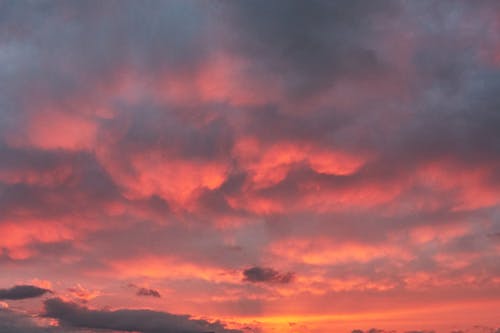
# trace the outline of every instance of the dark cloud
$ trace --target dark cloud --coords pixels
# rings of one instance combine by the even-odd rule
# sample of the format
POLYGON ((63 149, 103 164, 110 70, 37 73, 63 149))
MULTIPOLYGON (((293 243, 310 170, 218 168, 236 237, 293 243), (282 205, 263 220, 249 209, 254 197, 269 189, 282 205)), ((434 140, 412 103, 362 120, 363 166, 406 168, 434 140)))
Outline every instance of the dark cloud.
POLYGON ((35 298, 51 292, 50 290, 30 285, 18 285, 8 289, 0 289, 0 300, 19 300, 31 298, 35 298))
POLYGON ((98 163, 93 155, 84 152, 44 151, 33 149, 0 149, 0 170, 9 176, 5 182, 0 181, 0 207, 2 211, 0 220, 15 218, 16 211, 23 209, 40 218, 60 218, 71 213, 76 209, 104 213, 103 207, 109 202, 122 200, 119 190, 105 171, 98 163), (47 201, 47 197, 52 197, 52 203, 47 201), (64 205, 59 204, 64 201, 64 205))
POLYGON ((228 329, 219 322, 210 322, 203 320, 198 320, 192 319, 187 315, 174 315, 169 313, 147 310, 131 310, 127 309, 117 310, 92 310, 71 302, 66 302, 59 298, 53 298, 45 301, 45 316, 57 319, 64 325, 77 328, 102 329, 147 333, 200 333, 204 332, 225 333, 241 333, 241 331, 228 329))
POLYGON ((292 282, 294 278, 294 273, 290 272, 285 273, 281 273, 271 268, 255 266, 244 270, 243 273, 244 277, 243 280, 249 282, 257 283, 261 282, 270 283, 277 283, 286 284, 292 282))
POLYGON ((144 288, 139 288, 136 294, 139 296, 149 296, 159 298, 161 297, 161 295, 158 291, 154 289, 144 288))
POLYGON ((161 296, 160 292, 158 290, 154 289, 141 287, 136 285, 132 283, 131 282, 128 286, 131 288, 137 289, 136 295, 139 296, 147 296, 160 298, 161 296))
POLYGON ((8 309, 0 309, 0 332, 5 333, 55 333, 57 332, 64 333, 56 328, 52 327, 41 327, 36 324, 31 317, 27 316, 27 315, 15 312, 8 309))
POLYGON ((274 74, 286 86, 288 97, 293 99, 314 95, 331 86, 341 77, 349 76, 367 77, 380 70, 383 66, 375 50, 368 42, 376 36, 377 18, 388 17, 396 11, 398 6, 397 2, 380 0, 367 3, 363 1, 325 1, 321 0, 307 1, 275 1, 271 2, 260 0, 251 2, 241 1, 228 1, 222 2, 227 8, 233 28, 233 46, 236 51, 251 59, 255 64, 256 71, 263 75, 267 71, 274 74))

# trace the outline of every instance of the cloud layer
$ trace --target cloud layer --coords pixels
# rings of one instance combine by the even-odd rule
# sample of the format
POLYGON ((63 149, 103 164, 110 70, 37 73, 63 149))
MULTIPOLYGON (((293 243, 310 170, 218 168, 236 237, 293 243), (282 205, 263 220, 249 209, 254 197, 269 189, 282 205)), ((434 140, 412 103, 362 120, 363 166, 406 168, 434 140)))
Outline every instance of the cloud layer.
MULTIPOLYGON (((235 329, 293 332, 351 331, 355 327, 448 332, 476 325, 498 327, 497 309, 500 304, 500 134, 499 94, 500 76, 499 3, 486 0, 472 4, 466 1, 316 0, 238 1, 71 1, 43 0, 39 1, 5 1, 0 4, 0 233, 1 286, 41 285, 22 294, 18 288, 0 290, 0 299, 8 300, 44 295, 50 288, 65 301, 58 305, 69 313, 122 317, 118 309, 147 308, 156 313, 184 313, 223 321, 235 329)), ((21 307, 35 314, 37 301, 26 299, 21 307)))

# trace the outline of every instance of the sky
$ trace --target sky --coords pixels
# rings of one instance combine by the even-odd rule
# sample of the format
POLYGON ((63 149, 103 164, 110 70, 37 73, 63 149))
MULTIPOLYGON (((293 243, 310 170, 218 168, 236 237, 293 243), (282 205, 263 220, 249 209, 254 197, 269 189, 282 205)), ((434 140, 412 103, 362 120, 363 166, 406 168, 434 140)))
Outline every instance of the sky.
POLYGON ((0 0, 0 333, 500 333, 500 1, 481 0, 272 0, 0 0))

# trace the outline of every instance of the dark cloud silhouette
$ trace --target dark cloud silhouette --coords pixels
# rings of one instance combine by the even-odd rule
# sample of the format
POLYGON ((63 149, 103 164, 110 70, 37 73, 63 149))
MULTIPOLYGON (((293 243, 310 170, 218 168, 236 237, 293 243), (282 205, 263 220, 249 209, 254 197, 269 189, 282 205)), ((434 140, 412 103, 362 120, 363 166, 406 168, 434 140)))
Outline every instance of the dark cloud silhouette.
POLYGON ((0 309, 0 332, 5 333, 54 333, 58 332, 65 333, 54 327, 41 327, 36 324, 29 316, 6 309, 0 309))
POLYGON ((0 289, 0 300, 19 300, 39 297, 47 293, 51 293, 50 290, 30 285, 19 285, 8 289, 0 289))
POLYGON ((281 273, 271 268, 255 266, 244 270, 243 273, 244 277, 243 280, 249 282, 257 283, 261 282, 270 283, 279 283, 286 284, 292 282, 294 278, 294 273, 290 272, 285 273, 281 273))
POLYGON ((221 322, 209 322, 205 320, 198 320, 192 319, 187 315, 175 315, 170 313, 147 310, 133 310, 125 309, 110 311, 112 310, 93 310, 75 303, 70 302, 66 302, 59 298, 53 298, 45 301, 45 316, 57 319, 64 325, 76 328, 101 329, 147 333, 200 333, 204 332, 225 333, 242 333, 238 330, 227 329, 221 322))
POLYGON ((144 288, 139 288, 136 294, 139 296, 148 296, 160 298, 161 296, 162 295, 158 291, 154 289, 144 288))

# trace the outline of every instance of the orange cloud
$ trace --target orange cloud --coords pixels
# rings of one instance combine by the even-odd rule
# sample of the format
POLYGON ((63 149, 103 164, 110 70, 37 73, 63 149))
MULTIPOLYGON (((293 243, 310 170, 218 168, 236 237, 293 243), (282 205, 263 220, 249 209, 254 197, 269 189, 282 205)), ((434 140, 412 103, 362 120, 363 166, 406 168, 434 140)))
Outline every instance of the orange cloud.
POLYGON ((55 110, 40 110, 29 117, 26 127, 22 133, 16 133, 7 138, 8 142, 15 146, 22 146, 35 147, 44 149, 88 150, 95 146, 98 126, 96 122, 90 118, 79 114, 77 112, 71 113, 55 110))
POLYGON ((72 297, 84 302, 87 302, 101 295, 101 291, 97 290, 93 290, 83 287, 81 284, 77 283, 76 285, 67 289, 67 291, 70 295, 72 297))
POLYGON ((35 254, 34 250, 26 246, 33 242, 52 242, 73 240, 77 231, 61 223, 53 223, 53 221, 23 221, 22 223, 16 222, 2 222, 0 225, 0 234, 6 235, 0 239, 0 248, 4 248, 9 250, 9 256, 14 259, 25 259, 35 254))
POLYGON ((265 104, 275 100, 279 94, 279 89, 276 82, 268 81, 264 83, 253 80, 246 74, 252 70, 252 64, 246 59, 240 58, 235 55, 231 55, 220 52, 212 55, 201 64, 200 63, 198 70, 192 73, 188 73, 181 75, 173 75, 169 73, 163 77, 155 88, 158 89, 159 98, 176 104, 187 105, 194 105, 208 103, 227 103, 233 106, 244 106, 265 104))
POLYGON ((234 154, 242 164, 245 169, 249 171, 252 177, 252 186, 256 188, 271 186, 283 180, 295 163, 308 163, 312 169, 319 173, 337 175, 348 175, 353 173, 357 170, 366 162, 366 158, 345 152, 318 148, 308 144, 292 143, 282 143, 271 145, 266 145, 260 142, 255 138, 242 138, 236 144, 234 148, 234 154))
POLYGON ((109 263, 111 267, 113 275, 117 275, 124 279, 133 278, 174 279, 199 279, 209 281, 216 283, 221 282, 238 283, 242 281, 239 272, 234 271, 230 271, 220 268, 197 264, 180 260, 174 257, 169 257, 145 256, 143 257, 138 257, 122 260, 113 261, 109 263))
POLYGON ((169 202, 184 208, 188 208, 193 198, 198 190, 207 189, 214 189, 221 185, 225 179, 228 171, 228 166, 222 162, 207 162, 192 160, 184 160, 174 156, 169 156, 158 151, 152 151, 140 154, 130 156, 130 163, 127 167, 130 171, 124 170, 121 166, 116 164, 106 154, 101 154, 101 160, 109 171, 111 176, 124 187, 127 197, 134 198, 142 198, 157 195, 165 199, 169 202))
POLYGON ((392 244, 384 245, 370 245, 361 243, 345 242, 338 242, 334 239, 323 238, 319 237, 314 239, 305 239, 295 238, 279 241, 271 244, 268 251, 272 254, 282 259, 292 262, 298 262, 313 265, 329 265, 346 262, 367 262, 379 258, 387 258, 405 261, 411 260, 412 256, 408 251, 401 247, 392 244))

